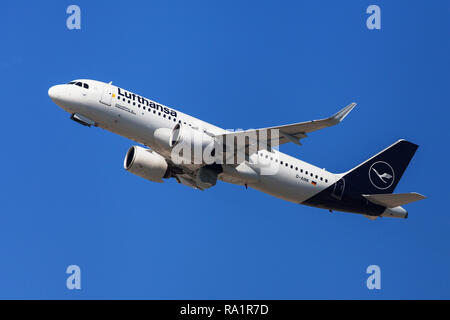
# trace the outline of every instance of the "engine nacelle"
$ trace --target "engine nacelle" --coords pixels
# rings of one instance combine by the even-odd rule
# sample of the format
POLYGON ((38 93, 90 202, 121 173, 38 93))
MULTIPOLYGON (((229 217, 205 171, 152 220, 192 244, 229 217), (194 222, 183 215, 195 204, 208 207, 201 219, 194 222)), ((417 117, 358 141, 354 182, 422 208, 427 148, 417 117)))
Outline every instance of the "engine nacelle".
POLYGON ((164 157, 148 149, 143 148, 138 146, 132 146, 128 151, 125 157, 124 162, 124 168, 128 171, 134 174, 151 181, 158 182, 163 182, 162 178, 169 178, 169 167, 167 162, 164 157))
POLYGON ((209 135, 202 131, 178 124, 173 129, 170 139, 170 146, 172 149, 172 161, 177 162, 185 161, 183 163, 206 164, 211 164, 215 162, 215 140, 209 135))
POLYGON ((172 143, 173 130, 172 130, 168 128, 159 128, 155 130, 154 135, 155 142, 160 146, 167 150, 172 148, 173 144, 172 143))

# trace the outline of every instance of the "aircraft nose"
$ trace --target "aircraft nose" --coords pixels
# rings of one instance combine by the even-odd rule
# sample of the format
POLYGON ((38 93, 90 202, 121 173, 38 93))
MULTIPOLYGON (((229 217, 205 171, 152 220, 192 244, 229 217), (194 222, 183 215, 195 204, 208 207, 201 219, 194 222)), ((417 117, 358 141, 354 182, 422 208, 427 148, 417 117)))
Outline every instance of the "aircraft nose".
POLYGON ((49 97, 53 100, 58 99, 60 95, 60 86, 58 85, 56 85, 49 88, 48 93, 49 97))

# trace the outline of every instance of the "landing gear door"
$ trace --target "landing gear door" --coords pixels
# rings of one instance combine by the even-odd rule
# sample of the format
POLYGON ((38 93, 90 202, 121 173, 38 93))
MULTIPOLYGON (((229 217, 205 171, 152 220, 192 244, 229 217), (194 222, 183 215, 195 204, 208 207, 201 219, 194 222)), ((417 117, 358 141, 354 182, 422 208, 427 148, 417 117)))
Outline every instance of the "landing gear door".
POLYGON ((345 182, 344 178, 340 178, 334 185, 334 188, 332 194, 332 196, 339 200, 341 200, 344 192, 345 186, 345 182))
POLYGON ((100 101, 102 103, 109 106, 111 105, 113 90, 113 89, 112 85, 108 84, 106 84, 105 86, 104 84, 103 92, 100 101))

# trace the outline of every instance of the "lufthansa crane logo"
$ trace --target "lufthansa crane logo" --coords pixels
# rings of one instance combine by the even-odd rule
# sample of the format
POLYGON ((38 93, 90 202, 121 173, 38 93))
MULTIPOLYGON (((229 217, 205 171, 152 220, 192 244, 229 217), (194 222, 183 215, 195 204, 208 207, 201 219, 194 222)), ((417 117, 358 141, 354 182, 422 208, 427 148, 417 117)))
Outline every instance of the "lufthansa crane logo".
POLYGON ((394 169, 387 163, 383 161, 379 161, 372 164, 369 170, 369 178, 373 186, 381 190, 387 189, 392 186, 395 179, 394 169))

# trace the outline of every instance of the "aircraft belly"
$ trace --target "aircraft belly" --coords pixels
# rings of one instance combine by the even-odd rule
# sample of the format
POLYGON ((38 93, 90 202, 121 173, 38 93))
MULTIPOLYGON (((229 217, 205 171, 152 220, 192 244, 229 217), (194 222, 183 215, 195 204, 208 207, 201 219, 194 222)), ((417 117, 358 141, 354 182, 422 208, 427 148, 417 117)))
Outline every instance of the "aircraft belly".
POLYGON ((314 186, 310 183, 305 182, 294 177, 284 177, 282 174, 261 176, 261 181, 257 184, 251 185, 251 187, 263 192, 267 193, 278 198, 288 201, 296 203, 300 203, 320 192, 325 189, 329 185, 320 185, 318 184, 314 186))

